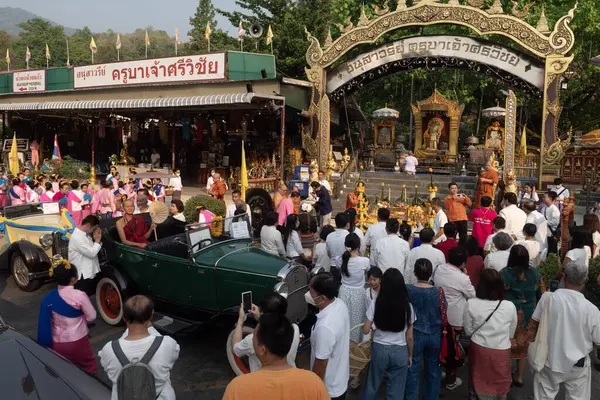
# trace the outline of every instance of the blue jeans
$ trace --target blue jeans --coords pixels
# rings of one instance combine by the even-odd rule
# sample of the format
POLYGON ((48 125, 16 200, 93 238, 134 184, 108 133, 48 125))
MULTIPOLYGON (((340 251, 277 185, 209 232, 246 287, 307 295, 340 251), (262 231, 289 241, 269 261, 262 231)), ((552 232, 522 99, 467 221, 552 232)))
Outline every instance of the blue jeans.
POLYGON ((361 400, 373 400, 377 398, 377 393, 383 379, 385 373, 387 373, 386 396, 386 400, 403 400, 405 392, 406 380, 408 368, 408 346, 384 345, 377 343, 373 343, 372 348, 371 359, 368 370, 368 374, 365 386, 361 395, 361 400))
POLYGON ((439 358, 441 347, 441 333, 423 334, 419 332, 414 332, 413 360, 412 365, 408 371, 406 389, 406 400, 419 400, 419 391, 421 364, 421 360, 424 360, 425 375, 423 396, 423 400, 437 400, 439 397, 442 371, 439 362, 439 358))

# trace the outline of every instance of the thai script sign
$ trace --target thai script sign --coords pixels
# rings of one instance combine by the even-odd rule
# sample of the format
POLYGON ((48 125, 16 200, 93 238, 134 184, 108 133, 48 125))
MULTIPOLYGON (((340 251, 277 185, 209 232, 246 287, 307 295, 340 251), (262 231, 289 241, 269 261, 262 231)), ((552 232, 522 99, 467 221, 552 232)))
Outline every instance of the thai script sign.
POLYGON ((431 57, 443 57, 469 60, 495 67, 518 77, 538 88, 543 89, 544 85, 544 67, 541 63, 510 49, 465 37, 449 36, 429 36, 408 38, 385 45, 355 58, 342 64, 329 73, 327 89, 330 94, 354 78, 387 64, 404 59, 431 57))
POLYGON ((13 73, 13 93, 21 93, 42 92, 46 90, 46 76, 44 70, 28 70, 24 71, 17 71, 13 73))
MULTIPOLYGON (((18 152, 25 152, 29 150, 29 139, 18 139, 20 138, 16 139, 17 148, 18 152)), ((4 140, 2 150, 4 152, 8 152, 11 150, 12 146, 13 138, 4 140)))
POLYGON ((152 84, 201 81, 212 81, 225 79, 225 53, 214 53, 208 54, 191 56, 150 59, 74 67, 74 89, 80 89, 84 88, 152 84))

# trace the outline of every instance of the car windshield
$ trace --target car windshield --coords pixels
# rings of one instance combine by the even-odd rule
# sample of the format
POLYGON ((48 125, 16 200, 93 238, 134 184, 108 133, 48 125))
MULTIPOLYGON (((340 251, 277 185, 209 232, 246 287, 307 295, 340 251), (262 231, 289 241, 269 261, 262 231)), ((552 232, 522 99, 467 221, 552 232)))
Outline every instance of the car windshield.
POLYGON ((26 204, 14 206, 4 207, 2 214, 6 219, 16 219, 25 217, 33 215, 39 215, 43 214, 50 215, 56 215, 60 214, 60 208, 58 202, 52 203, 44 203, 26 204))
POLYGON ((206 222, 201 222, 186 226, 186 230, 188 237, 188 243, 191 245, 192 253, 195 254, 201 250, 215 243, 233 239, 251 239, 253 236, 253 231, 247 214, 241 214, 233 217, 222 219, 218 217, 206 222))

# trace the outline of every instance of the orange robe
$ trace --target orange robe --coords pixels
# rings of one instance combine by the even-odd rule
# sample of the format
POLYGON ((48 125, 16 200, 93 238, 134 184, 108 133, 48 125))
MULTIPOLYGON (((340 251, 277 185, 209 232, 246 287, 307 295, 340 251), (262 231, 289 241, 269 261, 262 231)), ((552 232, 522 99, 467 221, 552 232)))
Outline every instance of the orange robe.
POLYGON ((476 195, 475 208, 481 208, 480 202, 482 197, 488 196, 494 199, 494 186, 498 184, 499 180, 499 176, 497 171, 493 170, 486 170, 480 174, 481 179, 482 178, 488 179, 493 181, 493 183, 487 183, 479 182, 476 195))
POLYGON ((357 206, 358 200, 356 194, 353 192, 351 192, 347 194, 346 210, 353 208, 356 210, 357 210, 357 206))
POLYGON ((224 203, 224 196, 226 192, 227 188, 225 183, 221 180, 214 182, 211 188, 211 192, 216 198, 224 203))

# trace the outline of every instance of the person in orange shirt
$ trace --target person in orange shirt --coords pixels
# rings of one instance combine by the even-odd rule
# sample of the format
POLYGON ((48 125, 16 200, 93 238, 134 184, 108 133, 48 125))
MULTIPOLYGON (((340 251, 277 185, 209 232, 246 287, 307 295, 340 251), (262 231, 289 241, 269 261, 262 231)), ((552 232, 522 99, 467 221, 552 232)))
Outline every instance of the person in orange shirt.
POLYGON ((278 210, 280 204, 283 199, 287 198, 287 186, 283 183, 281 183, 273 196, 273 205, 275 210, 278 210))
POLYGON ((214 182, 211 188, 210 192, 215 198, 219 200, 225 204, 224 197, 225 194, 227 190, 227 187, 224 181, 221 179, 220 174, 216 173, 214 176, 214 182))
POLYGON ((346 209, 355 208, 353 209, 357 210, 358 198, 356 192, 349 192, 347 196, 346 209))
POLYGON ((463 193, 458 194, 458 184, 455 182, 451 182, 448 186, 450 193, 444 200, 444 205, 449 222, 455 223, 459 236, 459 242, 462 244, 466 243, 467 235, 467 222, 468 220, 466 207, 471 207, 472 205, 470 198, 463 193))
POLYGON ((322 380, 313 372, 292 367, 288 364, 287 355, 292 344, 294 334, 294 330, 291 323, 285 316, 273 313, 261 315, 257 326, 254 331, 253 344, 255 352, 262 365, 262 370, 237 377, 228 385, 222 400, 328 400, 330 397, 322 380))

